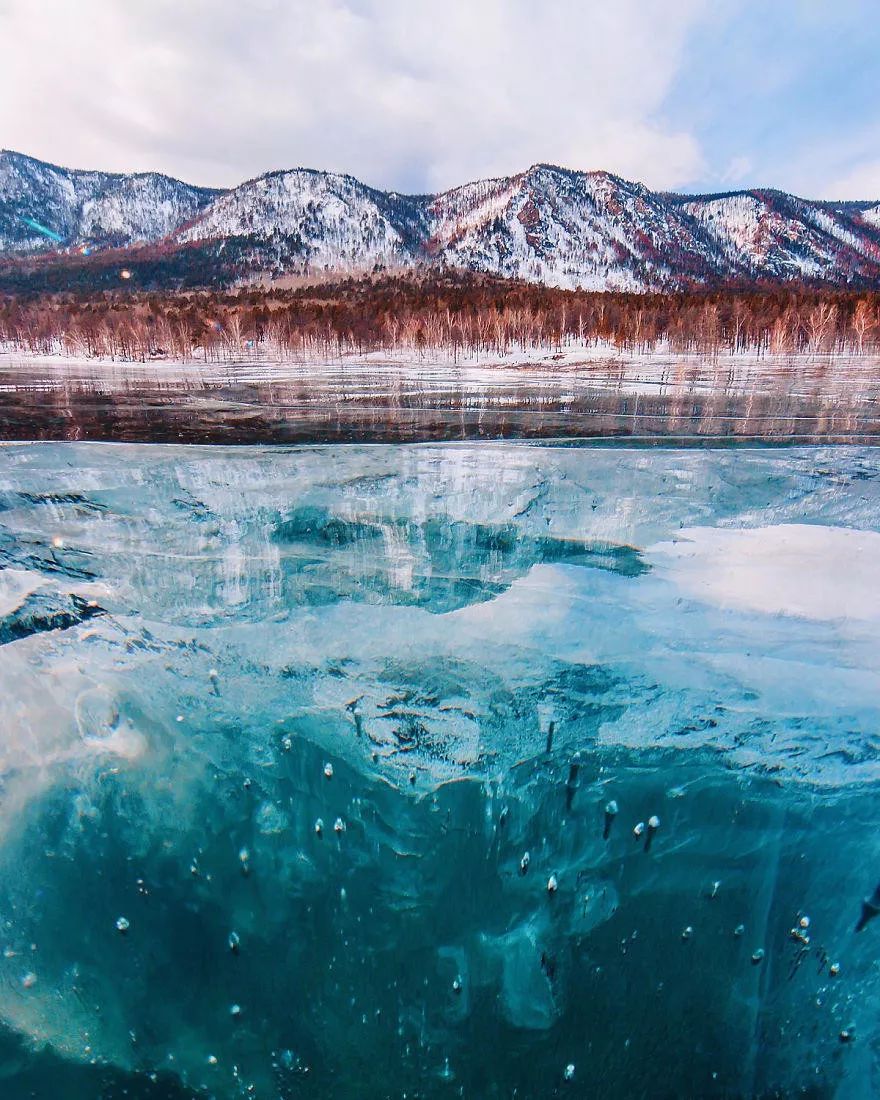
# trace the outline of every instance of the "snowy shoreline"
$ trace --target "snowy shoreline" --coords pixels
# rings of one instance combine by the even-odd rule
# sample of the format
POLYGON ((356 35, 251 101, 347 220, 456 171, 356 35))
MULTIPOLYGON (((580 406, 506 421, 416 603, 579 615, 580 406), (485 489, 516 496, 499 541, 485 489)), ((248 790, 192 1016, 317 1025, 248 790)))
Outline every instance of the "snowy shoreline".
POLYGON ((191 358, 158 355, 142 358, 94 356, 72 353, 59 345, 49 351, 29 351, 0 341, 0 366, 32 364, 148 368, 250 367, 258 365, 281 369, 288 367, 396 366, 412 369, 443 367, 454 370, 473 367, 532 368, 566 368, 640 365, 662 367, 736 368, 741 371, 765 373, 773 369, 791 370, 852 369, 862 372, 873 367, 880 373, 880 352, 766 352, 718 350, 711 352, 672 349, 664 342, 650 348, 632 349, 602 341, 563 346, 539 345, 513 348, 503 354, 496 351, 465 352, 448 347, 414 349, 410 347, 347 352, 328 356, 306 352, 294 353, 266 345, 253 348, 231 348, 208 355, 203 348, 194 348, 191 358))

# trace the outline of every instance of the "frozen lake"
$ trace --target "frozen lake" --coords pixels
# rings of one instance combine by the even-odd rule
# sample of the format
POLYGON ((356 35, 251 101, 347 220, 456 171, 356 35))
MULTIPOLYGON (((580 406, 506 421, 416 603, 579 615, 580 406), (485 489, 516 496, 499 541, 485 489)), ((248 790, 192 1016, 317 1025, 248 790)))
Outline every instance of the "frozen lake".
MULTIPOLYGON (((270 1098, 813 1097, 865 1100, 880 1093, 880 920, 853 931, 880 873, 877 803, 880 766, 880 488, 876 450, 858 446, 686 448, 522 442, 226 447, 80 443, 10 444, 0 449, 0 691, 4 700, 0 808, 0 1092, 9 1096, 270 1098)), ((459 413, 469 426, 500 415, 491 394, 434 412, 444 434, 459 413)), ((872 422, 871 399, 856 405, 848 390, 852 433, 872 422)), ((48 406, 60 414, 59 389, 46 388, 48 406)))
POLYGON ((654 354, 630 359, 535 354, 523 361, 453 364, 441 361, 392 361, 376 355, 333 362, 143 363, 0 357, 0 440, 98 440, 206 443, 399 442, 511 438, 607 438, 649 443, 664 439, 693 444, 763 440, 780 443, 874 443, 880 436, 880 364, 872 358, 818 357, 721 357, 715 360, 654 354))

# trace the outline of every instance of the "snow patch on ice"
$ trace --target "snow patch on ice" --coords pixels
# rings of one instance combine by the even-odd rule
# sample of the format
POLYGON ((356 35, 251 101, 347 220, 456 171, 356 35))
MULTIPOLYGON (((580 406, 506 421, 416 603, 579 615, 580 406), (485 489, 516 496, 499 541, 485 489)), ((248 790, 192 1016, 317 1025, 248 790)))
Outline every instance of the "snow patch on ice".
POLYGON ((880 620, 880 532, 804 524, 783 524, 747 529, 712 527, 685 529, 673 542, 658 544, 650 549, 648 557, 687 594, 702 601, 742 610, 795 616, 818 620, 880 620))

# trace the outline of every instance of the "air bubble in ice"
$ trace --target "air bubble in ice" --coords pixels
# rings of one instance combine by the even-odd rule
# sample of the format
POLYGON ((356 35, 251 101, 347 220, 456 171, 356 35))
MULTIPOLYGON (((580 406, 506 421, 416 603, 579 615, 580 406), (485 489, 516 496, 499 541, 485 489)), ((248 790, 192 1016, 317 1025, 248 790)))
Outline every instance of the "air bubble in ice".
POLYGON ((106 689, 98 687, 83 691, 77 698, 75 704, 75 717, 80 737, 84 740, 105 739, 110 737, 119 724, 119 713, 118 708, 112 696, 106 689))
POLYGON ((257 811, 255 821, 257 828, 261 834, 268 836, 281 834, 287 830, 289 826, 288 818, 278 806, 271 802, 264 802, 257 811))
POLYGON ((604 816, 603 839, 608 840, 614 820, 618 813, 618 803, 613 799, 606 803, 604 810, 604 816))

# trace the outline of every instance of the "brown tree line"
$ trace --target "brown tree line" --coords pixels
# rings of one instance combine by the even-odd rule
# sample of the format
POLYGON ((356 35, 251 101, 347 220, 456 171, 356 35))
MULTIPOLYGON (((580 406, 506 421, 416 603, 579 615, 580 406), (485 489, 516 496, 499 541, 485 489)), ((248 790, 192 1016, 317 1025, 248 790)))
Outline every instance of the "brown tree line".
POLYGON ((386 276, 290 289, 252 287, 237 292, 56 294, 31 297, 0 296, 0 342, 9 348, 38 353, 53 352, 127 360, 203 358, 216 361, 276 356, 327 358, 374 351, 448 354, 452 358, 605 345, 631 352, 649 352, 663 346, 672 352, 778 354, 876 354, 880 348, 880 292, 826 292, 804 288, 734 289, 663 294, 565 291, 471 275, 443 275, 424 278, 386 276))

